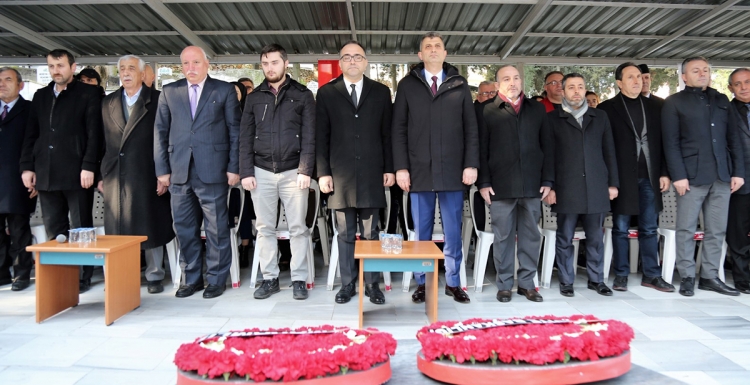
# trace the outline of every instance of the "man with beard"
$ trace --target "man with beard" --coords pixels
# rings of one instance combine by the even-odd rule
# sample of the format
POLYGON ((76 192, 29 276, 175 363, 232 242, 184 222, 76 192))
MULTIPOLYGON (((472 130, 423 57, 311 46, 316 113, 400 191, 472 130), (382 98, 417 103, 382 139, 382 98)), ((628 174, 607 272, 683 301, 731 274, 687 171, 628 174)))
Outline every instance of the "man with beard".
POLYGON ((104 199, 104 219, 105 233, 109 235, 145 235, 149 238, 140 245, 145 255, 146 265, 145 277, 148 282, 148 293, 153 294, 163 292, 162 281, 164 277, 163 258, 164 246, 174 238, 170 205, 170 196, 165 185, 156 178, 153 154, 154 142, 154 125, 160 92, 152 89, 143 82, 145 62, 135 55, 125 55, 118 60, 119 77, 123 87, 104 98, 102 105, 105 149, 101 165, 101 173, 103 180, 98 183, 104 199))
POLYGON ((554 138, 554 188, 544 201, 549 204, 554 204, 553 209, 557 214, 556 257, 561 295, 568 297, 574 296, 573 284, 575 276, 573 237, 578 219, 582 220, 586 238, 586 257, 588 280, 587 287, 606 297, 612 295, 603 278, 603 222, 605 214, 610 211, 610 201, 618 196, 619 182, 614 144, 609 121, 606 112, 588 107, 584 97, 586 89, 582 74, 572 73, 564 76, 561 82, 564 93, 561 110, 551 111, 547 116, 554 138))
MULTIPOLYGON (((479 164, 479 148, 475 109, 472 105, 470 90, 466 79, 459 74, 457 68, 445 62, 447 54, 441 34, 430 32, 421 37, 419 57, 422 61, 398 85, 393 115, 393 145, 394 167, 397 171, 396 180, 403 191, 410 192, 413 220, 418 240, 432 240, 435 213, 435 199, 439 200, 445 242, 443 251, 445 255, 446 283, 445 293, 460 303, 470 303, 470 298, 461 288, 459 276, 462 256, 461 229, 464 191, 476 181, 479 164)), ((425 302, 425 273, 416 273, 417 288, 412 297, 413 303, 425 302)))
MULTIPOLYGON (((47 54, 48 69, 53 80, 50 84, 35 93, 31 106, 20 165, 24 184, 28 188, 36 188, 39 194, 45 229, 49 238, 53 239, 58 235, 67 235, 70 228, 93 227, 93 195, 94 173, 98 169, 102 135, 101 98, 99 89, 74 80, 76 65, 73 55, 64 50, 53 50, 47 54)), ((84 266, 79 285, 80 293, 89 290, 94 266, 84 266)))
POLYGON ((169 187, 174 227, 180 246, 180 264, 183 272, 180 287, 174 296, 184 298, 204 289, 202 250, 200 230, 202 220, 206 236, 206 258, 208 286, 203 294, 203 298, 214 298, 223 294, 231 264, 230 237, 227 206, 228 186, 233 186, 239 182, 238 140, 239 136, 239 104, 234 85, 208 77, 209 61, 204 49, 196 46, 188 46, 182 52, 180 57, 185 78, 164 86, 159 99, 155 127, 154 152, 156 174, 161 185, 169 187))
POLYGON ((511 290, 514 285, 514 270, 516 255, 516 237, 518 246, 517 251, 519 263, 517 293, 534 302, 542 302, 543 298, 536 290, 533 279, 536 275, 541 237, 537 227, 541 214, 540 198, 545 199, 554 180, 551 150, 551 133, 545 121, 546 115, 542 104, 525 97, 522 91, 523 83, 519 72, 515 67, 508 65, 499 69, 496 73, 498 96, 493 102, 485 107, 479 121, 480 145, 480 163, 478 185, 482 197, 489 206, 492 219, 494 261, 497 273, 496 282, 498 289, 496 297, 499 302, 509 302, 513 296, 511 290))
POLYGON ((315 102, 311 91, 286 74, 288 63, 286 50, 276 43, 263 47, 260 57, 265 79, 254 92, 247 96, 246 107, 242 115, 240 145, 240 172, 243 187, 251 192, 256 215, 257 238, 256 243, 264 280, 254 294, 255 299, 265 299, 280 291, 276 226, 279 200, 283 203, 290 234, 290 246, 292 254, 290 265, 294 299, 303 300, 308 297, 306 282, 308 277, 307 264, 307 239, 309 232, 305 222, 307 211, 310 180, 315 164, 315 102))
POLYGON ((658 250, 658 217, 662 207, 662 193, 669 189, 670 181, 666 171, 666 164, 662 163, 661 108, 656 102, 641 95, 641 73, 639 67, 627 61, 616 68, 615 77, 620 93, 613 98, 601 103, 598 108, 606 112, 610 121, 615 141, 620 187, 617 198, 612 201, 613 223, 613 256, 612 261, 616 275, 612 289, 619 291, 627 291, 628 276, 630 272, 629 257, 629 230, 632 215, 638 215, 638 240, 643 269, 641 285, 665 292, 674 292, 674 287, 662 279, 658 250))
POLYGON ((667 98, 662 111, 663 144, 666 161, 676 192, 676 265, 681 278, 679 293, 684 296, 693 296, 695 283, 694 234, 697 228, 699 216, 703 210, 704 229, 699 288, 733 296, 741 295, 736 289, 728 286, 718 278, 722 246, 726 231, 730 195, 743 187, 745 170, 743 150, 739 140, 738 115, 726 96, 709 87, 710 77, 710 65, 704 57, 691 57, 682 62, 682 78, 686 85, 685 89, 667 98))

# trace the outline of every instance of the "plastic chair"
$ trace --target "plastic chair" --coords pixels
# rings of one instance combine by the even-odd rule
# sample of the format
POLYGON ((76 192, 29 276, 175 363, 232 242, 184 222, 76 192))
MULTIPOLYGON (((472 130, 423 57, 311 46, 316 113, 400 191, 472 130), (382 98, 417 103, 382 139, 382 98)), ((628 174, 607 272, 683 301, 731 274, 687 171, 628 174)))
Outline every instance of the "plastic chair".
MULTIPOLYGON (((551 283, 552 271, 554 267, 556 245, 556 235, 557 225, 556 216, 552 213, 550 205, 542 204, 542 223, 540 229, 543 239, 544 248, 542 258, 542 266, 540 274, 539 285, 544 288, 550 288, 551 283)), ((577 269, 577 258, 579 245, 579 241, 586 238, 583 230, 576 229, 573 239, 574 253, 574 273, 577 269)))
POLYGON ((104 201, 103 197, 97 189, 94 194, 94 202, 92 215, 93 219, 93 223, 97 235, 105 235, 104 218, 104 201))
MULTIPOLYGON (((239 223, 236 223, 235 225, 229 228, 232 256, 230 270, 230 275, 233 288, 240 288, 240 280, 239 247, 239 223)), ((231 196, 232 189, 236 189, 239 191, 240 207, 239 213, 242 215, 244 209, 245 191, 240 182, 235 186, 230 187, 228 196, 231 196)))
POLYGON ((48 236, 45 229, 43 221, 43 213, 42 213, 40 200, 41 199, 37 198, 36 207, 34 214, 30 217, 30 225, 33 239, 33 243, 37 244, 46 242, 48 240, 48 236))

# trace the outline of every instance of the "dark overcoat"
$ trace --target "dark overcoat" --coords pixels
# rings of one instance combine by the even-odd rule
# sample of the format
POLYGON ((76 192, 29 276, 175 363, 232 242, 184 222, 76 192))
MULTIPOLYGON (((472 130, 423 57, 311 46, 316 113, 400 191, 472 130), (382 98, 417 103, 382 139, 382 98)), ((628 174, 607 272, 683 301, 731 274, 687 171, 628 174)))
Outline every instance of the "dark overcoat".
POLYGON ((470 167, 479 168, 479 150, 476 114, 467 80, 460 75, 455 67, 445 63, 443 67, 444 78, 435 96, 432 95, 429 84, 424 76, 424 64, 420 63, 404 78, 399 82, 393 112, 393 153, 395 170, 406 170, 410 171, 411 185, 410 190, 414 192, 433 191, 459 191, 469 189, 462 182, 463 170, 470 167))
MULTIPOLYGON (((624 103, 619 93, 613 98, 601 103, 596 108, 607 112, 612 130, 615 146, 620 184, 617 198, 611 202, 613 214, 634 215, 639 215, 638 158, 636 140, 636 135, 624 103)), ((656 214, 662 210, 662 199, 659 178, 668 175, 666 164, 663 159, 661 125, 661 105, 649 98, 638 96, 644 105, 647 123, 647 136, 650 162, 649 175, 652 187, 654 191, 656 214)), ((637 127, 639 135, 643 127, 637 127)))
POLYGON ((617 163, 611 127, 606 112, 590 108, 584 113, 582 128, 572 115, 560 109, 549 112, 547 116, 554 138, 554 157, 555 163, 554 182, 557 204, 552 207, 554 212, 569 214, 590 214, 610 212, 609 187, 620 187, 617 171, 617 163))
POLYGON ((746 195, 744 194, 750 194, 750 125, 749 127, 747 118, 748 114, 748 108, 746 104, 736 99, 731 102, 735 107, 734 112, 738 114, 737 119, 738 124, 734 126, 739 130, 738 136, 739 142, 743 150, 744 160, 744 169, 745 173, 743 177, 746 183, 734 194, 746 195))
POLYGON ((35 212, 36 198, 30 199, 30 194, 24 186, 19 168, 21 153, 25 130, 30 109, 30 102, 20 96, 7 115, 0 123, 0 214, 29 214, 35 212))
POLYGON ((157 184, 153 154, 154 140, 154 125, 160 92, 143 85, 139 97, 133 106, 132 112, 126 122, 123 109, 123 87, 109 95, 102 101, 102 110, 105 145, 105 150, 101 166, 101 174, 103 179, 104 215, 105 233, 115 235, 146 235, 149 239, 140 245, 144 250, 164 245, 174 238, 169 191, 161 196, 156 194, 157 184))
POLYGON ((364 76, 358 107, 354 105, 342 75, 324 86, 318 91, 316 103, 316 153, 317 171, 319 176, 332 176, 334 189, 328 199, 328 207, 332 209, 355 208, 378 208, 386 206, 383 182, 383 173, 394 173, 393 166, 391 136, 392 105, 389 88, 364 76))

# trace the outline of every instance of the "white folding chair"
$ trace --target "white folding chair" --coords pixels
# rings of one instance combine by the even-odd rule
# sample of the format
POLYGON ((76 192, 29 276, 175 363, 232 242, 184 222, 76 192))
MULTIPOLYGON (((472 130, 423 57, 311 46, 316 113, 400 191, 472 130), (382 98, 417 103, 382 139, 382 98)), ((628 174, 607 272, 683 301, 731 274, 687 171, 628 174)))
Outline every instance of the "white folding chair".
MULTIPOLYGON (((550 206, 546 204, 542 204, 542 224, 540 229, 543 239, 544 248, 542 258, 542 266, 540 274, 539 285, 544 288, 550 288, 551 283, 552 271, 554 267, 555 255, 555 250, 557 223, 556 218, 553 214, 550 206)), ((586 238, 583 230, 576 229, 573 239, 574 253, 574 273, 577 269, 577 258, 579 245, 579 241, 586 238)))
MULTIPOLYGON (((233 288, 240 288, 240 280, 239 247, 239 223, 235 223, 235 225, 229 229, 230 233, 231 255, 230 275, 233 288)), ((240 182, 235 186, 230 187, 228 197, 231 196, 232 189, 237 189, 239 193, 240 204, 239 213, 241 218, 244 209, 245 191, 240 182)))
POLYGON ((105 235, 104 218, 104 201, 103 197, 99 191, 95 189, 94 198, 94 202, 92 214, 93 218, 93 223, 97 235, 105 235))
POLYGON ((36 209, 34 213, 30 219, 30 225, 33 239, 33 243, 37 244, 46 242, 48 240, 48 236, 45 229, 43 221, 43 213, 42 213, 40 200, 41 199, 37 198, 36 209))

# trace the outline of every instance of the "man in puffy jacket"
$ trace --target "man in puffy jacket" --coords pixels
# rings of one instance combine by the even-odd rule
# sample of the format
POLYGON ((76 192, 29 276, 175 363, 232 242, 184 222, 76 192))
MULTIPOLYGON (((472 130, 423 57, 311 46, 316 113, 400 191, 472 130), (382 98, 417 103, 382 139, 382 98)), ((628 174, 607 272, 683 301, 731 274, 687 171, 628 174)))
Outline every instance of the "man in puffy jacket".
POLYGON ((264 299, 280 291, 278 279, 279 269, 277 260, 278 248, 275 234, 279 200, 283 203, 289 228, 292 256, 290 267, 294 298, 302 300, 308 297, 306 286, 307 274, 306 259, 308 229, 305 223, 308 203, 308 193, 315 162, 315 105, 312 92, 286 74, 288 63, 286 51, 280 45, 270 44, 262 49, 261 61, 265 79, 252 94, 247 97, 241 122, 240 147, 240 175, 243 187, 251 192, 257 218, 256 227, 258 232, 256 244, 264 280, 254 294, 255 299, 264 299))

